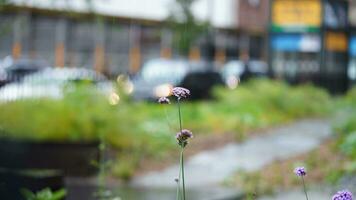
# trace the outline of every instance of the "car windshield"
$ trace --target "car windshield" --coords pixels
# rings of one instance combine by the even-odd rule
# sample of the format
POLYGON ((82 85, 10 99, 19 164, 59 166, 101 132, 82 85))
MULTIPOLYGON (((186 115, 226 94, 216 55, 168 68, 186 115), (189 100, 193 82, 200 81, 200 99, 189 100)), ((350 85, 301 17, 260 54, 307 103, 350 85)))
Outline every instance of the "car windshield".
POLYGON ((243 63, 239 61, 232 61, 228 62, 224 67, 223 70, 223 74, 224 76, 228 76, 232 75, 237 76, 241 75, 243 73, 244 69, 243 63))
POLYGON ((176 82, 181 80, 187 72, 188 70, 188 66, 186 62, 180 61, 158 60, 154 60, 156 61, 151 61, 149 62, 143 67, 141 75, 144 80, 149 82, 154 81, 154 82, 159 81, 176 82))

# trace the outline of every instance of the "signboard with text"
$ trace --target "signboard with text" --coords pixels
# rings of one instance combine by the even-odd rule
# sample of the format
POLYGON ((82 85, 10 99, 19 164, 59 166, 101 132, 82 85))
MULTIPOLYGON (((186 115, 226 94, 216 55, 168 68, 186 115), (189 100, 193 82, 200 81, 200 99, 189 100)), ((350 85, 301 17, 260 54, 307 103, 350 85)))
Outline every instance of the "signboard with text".
POLYGON ((326 50, 333 52, 346 52, 348 48, 348 40, 346 34, 342 32, 336 32, 328 31, 330 32, 326 32, 325 38, 326 50))
POLYGON ((272 6, 271 15, 272 13, 272 28, 271 26, 273 32, 314 32, 318 31, 321 25, 322 21, 322 6, 320 0, 274 0, 272 6))
POLYGON ((321 45, 320 39, 319 35, 315 34, 274 34, 271 39, 271 43, 273 50, 279 51, 290 52, 316 52, 320 51, 321 45))
POLYGON ((356 36, 352 36, 350 39, 349 46, 349 54, 354 57, 356 57, 356 36))

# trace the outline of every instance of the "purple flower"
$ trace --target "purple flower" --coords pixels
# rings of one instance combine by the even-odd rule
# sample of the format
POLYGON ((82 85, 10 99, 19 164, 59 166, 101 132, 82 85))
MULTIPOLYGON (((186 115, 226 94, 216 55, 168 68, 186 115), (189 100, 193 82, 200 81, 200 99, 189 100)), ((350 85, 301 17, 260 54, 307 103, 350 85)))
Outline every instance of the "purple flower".
POLYGON ((347 190, 341 190, 343 191, 338 191, 332 198, 332 200, 352 200, 353 198, 353 196, 351 192, 347 190))
POLYGON ((302 177, 306 175, 306 172, 305 167, 297 167, 296 169, 295 167, 294 173, 298 176, 302 177))
POLYGON ((180 146, 185 147, 188 143, 188 139, 193 138, 193 135, 191 131, 186 129, 181 130, 183 131, 177 133, 176 136, 176 140, 177 138, 178 143, 180 146))
POLYGON ((158 99, 158 103, 163 104, 170 104, 170 100, 166 97, 161 97, 158 99))
POLYGON ((181 87, 177 87, 173 88, 172 92, 174 96, 175 96, 179 99, 183 98, 187 98, 190 94, 190 91, 188 89, 181 87))

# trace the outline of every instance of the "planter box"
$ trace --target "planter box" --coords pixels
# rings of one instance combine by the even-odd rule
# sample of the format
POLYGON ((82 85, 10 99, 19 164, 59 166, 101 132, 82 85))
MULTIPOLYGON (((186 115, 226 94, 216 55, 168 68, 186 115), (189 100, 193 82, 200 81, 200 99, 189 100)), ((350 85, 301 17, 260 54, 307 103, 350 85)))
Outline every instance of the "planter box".
POLYGON ((93 161, 98 161, 99 158, 98 143, 69 143, 39 142, 17 141, 0 139, 0 168, 11 169, 51 169, 60 170, 64 176, 87 176, 96 174, 98 168, 93 165, 93 161))
POLYGON ((23 189, 27 189, 36 192, 41 190, 45 188, 50 188, 53 192, 65 187, 64 186, 64 179, 62 175, 59 171, 48 171, 44 174, 43 172, 42 175, 34 173, 35 174, 31 174, 31 172, 24 172, 14 171, 0 170, 0 195, 1 199, 12 200, 25 200, 20 191, 23 189))

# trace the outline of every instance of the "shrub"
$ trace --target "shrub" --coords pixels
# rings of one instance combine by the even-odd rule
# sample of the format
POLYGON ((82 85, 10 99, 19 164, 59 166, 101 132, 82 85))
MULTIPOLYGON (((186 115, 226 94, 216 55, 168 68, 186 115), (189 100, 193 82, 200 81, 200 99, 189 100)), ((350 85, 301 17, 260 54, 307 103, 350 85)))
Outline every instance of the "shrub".
MULTIPOLYGON (((164 157, 168 151, 174 148, 176 142, 173 136, 178 128, 178 116, 173 105, 160 106, 155 104, 144 102, 132 102, 118 90, 121 99, 117 105, 110 105, 107 97, 88 85, 80 85, 66 88, 62 99, 51 99, 47 98, 35 99, 26 99, 0 104, 0 137, 25 140, 71 142, 84 142, 96 140, 103 135, 109 144, 122 152, 121 158, 126 159, 133 155, 128 163, 135 166, 143 156, 164 157), (168 124, 162 119, 162 115, 167 117, 168 124)), ((214 91, 215 101, 187 102, 182 109, 185 127, 189 127, 194 133, 200 134, 223 133, 228 132, 236 134, 236 139, 242 139, 246 137, 248 131, 255 129, 283 123, 299 118, 305 117, 322 116, 329 112, 331 105, 330 97, 324 90, 307 85, 292 87, 282 82, 263 79, 250 81, 234 90, 223 88, 216 88, 214 91)), ((115 167, 115 173, 129 176, 133 173, 127 170, 130 166, 123 165, 115 167)))
MULTIPOLYGON (((264 79, 257 79, 248 82, 234 90, 230 90, 225 88, 216 88, 214 92, 216 101, 210 102, 200 103, 187 108, 187 111, 192 120, 186 120, 193 123, 189 127, 199 127, 206 131, 219 132, 236 132, 241 134, 252 129, 261 128, 286 122, 304 117, 324 116, 329 113, 332 103, 331 99, 327 92, 311 85, 305 85, 292 87, 283 82, 264 79)), ((194 132, 200 132, 198 129, 194 132)))
POLYGON ((339 99, 339 112, 337 118, 337 123, 335 123, 334 128, 335 132, 338 134, 337 141, 339 150, 350 160, 348 164, 344 167, 348 173, 356 173, 356 160, 355 162, 356 154, 356 87, 352 87, 345 96, 339 99))

